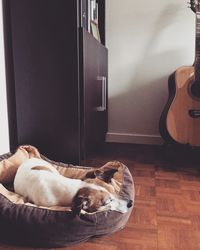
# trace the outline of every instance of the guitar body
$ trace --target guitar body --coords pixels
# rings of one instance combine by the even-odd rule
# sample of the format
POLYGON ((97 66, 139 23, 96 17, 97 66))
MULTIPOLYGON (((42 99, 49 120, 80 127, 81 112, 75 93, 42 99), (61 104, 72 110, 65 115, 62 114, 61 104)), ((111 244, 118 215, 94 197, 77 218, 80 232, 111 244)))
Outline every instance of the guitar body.
POLYGON ((191 88, 194 81, 194 66, 186 66, 178 69, 169 77, 169 96, 168 101, 161 116, 160 123, 160 131, 162 136, 166 141, 171 142, 175 142, 181 144, 188 144, 192 146, 200 147, 200 98, 193 95, 191 88))

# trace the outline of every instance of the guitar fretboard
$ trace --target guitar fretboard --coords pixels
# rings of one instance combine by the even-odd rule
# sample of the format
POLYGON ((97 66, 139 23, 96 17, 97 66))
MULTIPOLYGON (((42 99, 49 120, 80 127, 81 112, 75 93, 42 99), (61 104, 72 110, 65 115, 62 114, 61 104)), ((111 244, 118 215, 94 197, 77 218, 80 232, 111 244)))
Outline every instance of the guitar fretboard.
POLYGON ((200 81, 200 12, 197 12, 196 15, 196 37, 195 54, 195 79, 199 81, 200 81))

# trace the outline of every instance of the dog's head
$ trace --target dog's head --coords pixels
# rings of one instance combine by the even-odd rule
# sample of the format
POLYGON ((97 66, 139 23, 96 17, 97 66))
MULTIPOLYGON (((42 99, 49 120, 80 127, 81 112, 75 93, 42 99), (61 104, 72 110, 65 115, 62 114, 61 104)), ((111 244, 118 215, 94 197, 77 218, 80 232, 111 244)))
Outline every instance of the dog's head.
POLYGON ((99 190, 90 188, 89 187, 85 187, 80 189, 74 198, 72 207, 72 211, 76 214, 79 214, 82 208, 85 211, 90 213, 95 212, 99 210, 103 207, 110 203, 112 200, 110 195, 109 192, 102 190, 104 189, 99 190))

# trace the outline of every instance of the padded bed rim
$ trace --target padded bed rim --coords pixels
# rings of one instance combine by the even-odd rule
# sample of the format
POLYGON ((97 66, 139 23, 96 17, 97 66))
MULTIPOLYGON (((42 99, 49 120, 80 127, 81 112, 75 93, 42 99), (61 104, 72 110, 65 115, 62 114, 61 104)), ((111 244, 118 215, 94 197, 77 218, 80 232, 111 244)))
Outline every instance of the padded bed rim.
MULTIPOLYGON (((24 205, 15 204, 10 201, 0 193, 0 239, 12 242, 15 244, 26 245, 37 247, 58 247, 67 246, 84 241, 92 237, 109 234, 113 233, 125 227, 133 208, 130 208, 128 212, 124 214, 119 213, 115 211, 103 211, 90 214, 82 214, 79 216, 74 216, 71 211, 51 211, 46 208, 41 208, 24 205)), ((134 201, 134 194, 133 189, 134 189, 132 177, 127 167, 125 166, 123 178, 123 185, 125 181, 128 185, 120 190, 121 195, 128 197, 134 201)), ((64 167, 73 167, 73 165, 57 162, 50 160, 44 156, 42 156, 43 159, 51 163, 64 167)), ((0 161, 8 158, 14 154, 12 153, 8 153, 0 156, 0 161)), ((78 166, 78 168, 90 170, 95 168, 78 166)))

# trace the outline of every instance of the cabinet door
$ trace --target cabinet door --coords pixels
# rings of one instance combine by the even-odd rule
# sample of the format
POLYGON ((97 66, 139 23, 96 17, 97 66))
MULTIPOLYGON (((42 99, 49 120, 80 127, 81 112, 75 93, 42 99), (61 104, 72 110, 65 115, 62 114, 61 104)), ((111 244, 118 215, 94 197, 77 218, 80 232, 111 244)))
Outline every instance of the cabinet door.
POLYGON ((107 132, 108 124, 108 114, 107 110, 108 108, 108 95, 107 97, 108 89, 108 51, 102 44, 98 44, 98 66, 97 87, 97 97, 98 103, 97 112, 95 112, 95 120, 97 125, 96 128, 96 141, 97 145, 102 146, 102 145, 105 141, 105 137, 107 132))
POLYGON ((83 56, 82 60, 83 64, 83 103, 83 121, 82 132, 83 140, 82 147, 83 157, 87 157, 89 155, 93 152, 99 149, 104 142, 107 129, 107 70, 107 49, 102 45, 90 34, 86 31, 82 29, 83 41, 82 39, 83 51, 83 56))
POLYGON ((12 149, 21 144, 31 144, 37 147, 43 154, 56 161, 63 161, 69 163, 79 163, 80 141, 79 132, 79 100, 78 67, 79 65, 77 47, 78 36, 77 27, 77 1, 71 0, 28 0, 5 0, 4 5, 6 34, 9 34, 6 55, 10 62, 8 66, 8 75, 13 74, 9 83, 8 99, 13 101, 9 106, 9 117, 14 117, 15 128, 10 122, 11 138, 11 147, 12 149), (16 134, 15 139, 12 133, 16 134))

